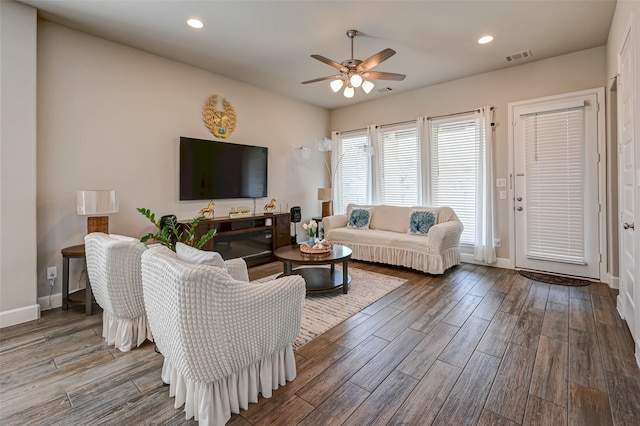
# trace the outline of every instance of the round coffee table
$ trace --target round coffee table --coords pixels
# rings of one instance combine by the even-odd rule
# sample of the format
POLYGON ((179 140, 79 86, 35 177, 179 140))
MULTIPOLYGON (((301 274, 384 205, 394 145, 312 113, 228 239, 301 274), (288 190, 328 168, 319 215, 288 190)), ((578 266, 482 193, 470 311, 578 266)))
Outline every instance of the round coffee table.
POLYGON ((307 254, 301 252, 298 245, 285 246, 278 249, 274 252, 275 257, 283 263, 284 270, 281 276, 285 276, 295 274, 301 275, 305 279, 307 292, 331 290, 337 288, 342 287, 344 295, 348 293, 348 286, 352 280, 348 272, 348 262, 352 254, 352 250, 347 247, 333 244, 331 252, 324 254, 307 254), (306 267, 293 269, 293 264, 298 265, 330 265, 330 268, 316 267, 306 267), (335 271, 335 264, 342 262, 342 271, 335 271))

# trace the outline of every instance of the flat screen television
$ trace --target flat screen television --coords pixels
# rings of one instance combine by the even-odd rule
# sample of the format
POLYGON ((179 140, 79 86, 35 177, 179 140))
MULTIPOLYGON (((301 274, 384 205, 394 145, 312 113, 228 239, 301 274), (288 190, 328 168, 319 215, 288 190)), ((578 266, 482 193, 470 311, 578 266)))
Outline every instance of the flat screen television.
POLYGON ((268 148, 184 137, 180 138, 179 200, 201 200, 243 198, 267 198, 268 148))

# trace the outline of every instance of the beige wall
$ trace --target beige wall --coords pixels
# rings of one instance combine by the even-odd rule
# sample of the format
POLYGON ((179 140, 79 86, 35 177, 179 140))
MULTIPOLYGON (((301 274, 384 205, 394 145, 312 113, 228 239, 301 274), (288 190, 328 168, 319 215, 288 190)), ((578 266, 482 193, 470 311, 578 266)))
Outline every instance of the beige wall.
MULTIPOLYGON (((525 64, 394 95, 364 103, 333 110, 330 116, 330 126, 332 130, 341 131, 360 128, 370 124, 385 124, 410 120, 422 115, 434 116, 471 110, 484 105, 495 106, 494 119, 497 125, 494 137, 495 168, 494 173, 495 178, 508 178, 508 103, 533 98, 604 86, 606 82, 606 51, 604 46, 579 52, 525 64)), ((502 239, 502 247, 497 250, 497 257, 505 259, 509 258, 509 223, 508 200, 497 200, 497 237, 502 239)))
MULTIPOLYGON (((120 202, 120 212, 110 216, 110 232, 141 237, 154 227, 136 211, 137 206, 149 208, 159 214, 176 214, 179 219, 192 219, 207 202, 178 202, 178 143, 180 135, 214 140, 202 121, 202 105, 211 94, 218 94, 220 110, 223 97, 229 99, 237 114, 237 127, 227 142, 265 146, 269 147, 269 198, 276 198, 278 207, 287 212, 287 206, 301 205, 304 221, 321 212, 315 189, 325 184, 326 172, 322 162, 297 162, 293 157, 293 148, 302 145, 312 146, 315 139, 327 134, 328 111, 204 71, 43 21, 38 24, 38 169, 37 192, 38 253, 37 268, 39 297, 49 295, 45 280, 46 266, 61 265, 60 249, 82 243, 86 230, 86 218, 76 215, 76 191, 86 189, 116 189, 120 202)), ((253 200, 216 200, 215 215, 227 215, 231 206, 248 205, 253 207, 253 200)), ((72 289, 79 280, 80 268, 74 268, 71 278, 72 289)), ((260 213, 268 200, 260 199, 255 202, 260 213)), ((61 293, 60 277, 53 292, 61 293)))
POLYGON ((0 327, 35 319, 40 315, 36 301, 36 91, 36 10, 14 2, 0 1, 0 104, 1 116, 0 135, 0 327))

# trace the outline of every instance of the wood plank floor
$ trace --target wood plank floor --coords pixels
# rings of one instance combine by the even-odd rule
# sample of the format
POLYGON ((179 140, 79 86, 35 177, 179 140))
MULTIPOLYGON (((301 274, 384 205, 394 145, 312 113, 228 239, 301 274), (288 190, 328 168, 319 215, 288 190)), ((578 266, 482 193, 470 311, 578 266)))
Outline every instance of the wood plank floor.
MULTIPOLYGON (((616 292, 601 283, 583 287, 552 286, 523 278, 514 271, 463 264, 438 277, 409 270, 354 261, 351 266, 407 279, 404 285, 296 351, 298 378, 229 420, 231 425, 371 425, 376 424, 443 425, 515 425, 519 424, 574 425, 637 425, 640 418, 640 373, 634 358, 632 337, 615 310, 616 292)), ((101 314, 86 317, 80 309, 67 311, 56 309, 44 312, 41 319, 0 330, 0 425, 168 424, 173 425, 192 424, 174 404, 160 378, 162 359, 150 342, 125 354, 106 346, 101 336, 101 314)), ((281 271, 279 262, 250 268, 251 280, 281 271)))

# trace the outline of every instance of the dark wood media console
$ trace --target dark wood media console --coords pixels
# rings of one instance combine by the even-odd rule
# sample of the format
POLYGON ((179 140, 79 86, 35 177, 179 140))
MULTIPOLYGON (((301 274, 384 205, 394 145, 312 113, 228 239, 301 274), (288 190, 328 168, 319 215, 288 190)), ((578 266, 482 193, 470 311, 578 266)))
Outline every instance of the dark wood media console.
POLYGON ((212 228, 217 230, 216 236, 203 247, 204 250, 215 251, 221 254, 224 259, 228 259, 240 257, 244 258, 249 266, 265 263, 275 260, 274 251, 279 248, 290 244, 290 213, 272 213, 274 214, 255 215, 240 218, 218 217, 202 220, 196 229, 195 235, 198 239, 212 228))

